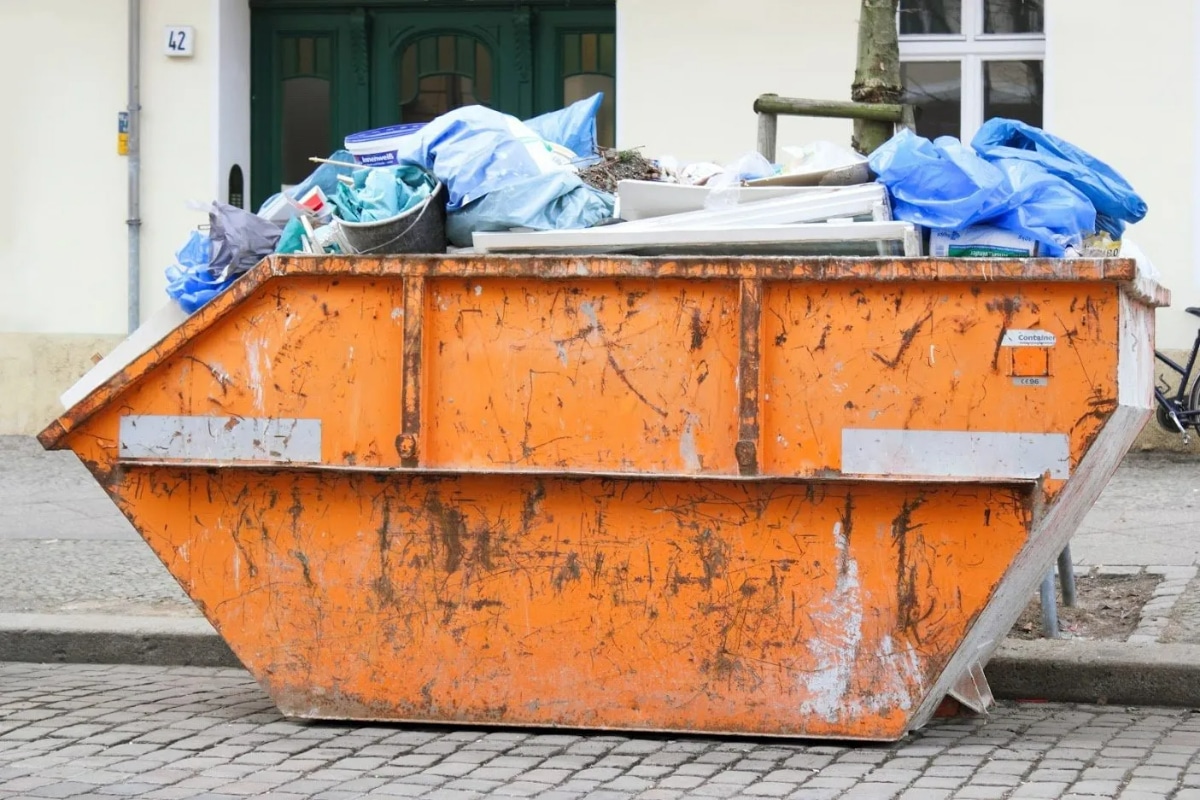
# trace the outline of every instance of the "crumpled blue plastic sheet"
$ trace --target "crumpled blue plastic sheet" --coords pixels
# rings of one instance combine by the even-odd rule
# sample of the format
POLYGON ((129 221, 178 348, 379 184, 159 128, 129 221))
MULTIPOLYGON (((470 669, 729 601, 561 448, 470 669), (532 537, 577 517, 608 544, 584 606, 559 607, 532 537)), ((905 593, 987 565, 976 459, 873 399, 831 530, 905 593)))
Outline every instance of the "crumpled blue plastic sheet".
POLYGON ((223 278, 214 274, 209 267, 212 254, 212 244, 208 236, 198 231, 192 231, 187 241, 176 253, 176 263, 166 268, 167 294, 179 303, 186 312, 193 313, 234 282, 239 275, 233 275, 223 278))
POLYGON ((1096 209, 1086 195, 1065 179, 1026 159, 995 158, 990 161, 952 137, 940 137, 933 142, 904 129, 869 156, 870 166, 891 194, 894 218, 933 228, 959 230, 975 224, 989 224, 1038 241, 1045 256, 1062 256, 1068 247, 1080 248, 1083 237, 1096 231, 1096 209))
POLYGON ((1128 182, 1112 167, 1076 146, 1039 128, 1012 119, 994 118, 984 124, 972 140, 972 146, 984 159, 994 162, 1002 160, 1025 160, 1070 183, 1089 199, 1097 212, 1097 223, 1100 229, 1108 232, 1114 240, 1120 239, 1126 223, 1141 221, 1147 212, 1147 205, 1128 182))
POLYGON ((596 126, 596 116, 604 98, 604 93, 598 93, 590 97, 575 102, 565 108, 543 114, 525 121, 526 126, 543 139, 571 150, 576 156, 575 165, 588 165, 599 160, 596 126))
MULTIPOLYGON (((447 210, 453 212, 503 187, 555 172, 570 171, 568 167, 558 164, 540 135, 516 118, 483 106, 473 105, 455 109, 434 119, 418 132, 400 140, 397 155, 398 162, 416 164, 433 173, 435 177, 446 185, 448 192, 447 210)), ((570 139, 563 127, 557 134, 566 141, 570 139)), ((594 113, 590 118, 590 125, 594 128, 594 113)), ((511 226, 522 224, 516 220, 511 226)))

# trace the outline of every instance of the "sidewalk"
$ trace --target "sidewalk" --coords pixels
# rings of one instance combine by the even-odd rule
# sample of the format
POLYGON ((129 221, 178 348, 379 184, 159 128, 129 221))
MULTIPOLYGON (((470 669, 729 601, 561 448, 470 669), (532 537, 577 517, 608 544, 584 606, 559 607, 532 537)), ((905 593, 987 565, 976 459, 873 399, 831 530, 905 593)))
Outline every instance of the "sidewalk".
MULTIPOLYGON (((0 660, 32 660, 169 665, 237 665, 235 659, 145 544, 70 452, 44 452, 32 437, 0 437, 0 660)), ((1091 642, 1077 639, 1005 643, 987 670, 998 696, 1083 701, 1200 705, 1200 458, 1157 453, 1133 453, 1128 457, 1072 541, 1073 558, 1079 567, 1114 573, 1145 571, 1163 576, 1132 635, 1125 641, 1091 642)))

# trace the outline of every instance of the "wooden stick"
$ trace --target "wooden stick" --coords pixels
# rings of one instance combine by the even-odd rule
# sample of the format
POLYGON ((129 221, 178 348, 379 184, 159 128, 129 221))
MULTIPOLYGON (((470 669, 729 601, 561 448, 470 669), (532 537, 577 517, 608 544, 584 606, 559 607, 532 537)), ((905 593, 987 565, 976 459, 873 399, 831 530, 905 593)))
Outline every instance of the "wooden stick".
POLYGON ((316 157, 310 157, 309 160, 316 163, 329 164, 338 166, 357 168, 362 168, 365 166, 357 163, 336 161, 328 159, 316 157))

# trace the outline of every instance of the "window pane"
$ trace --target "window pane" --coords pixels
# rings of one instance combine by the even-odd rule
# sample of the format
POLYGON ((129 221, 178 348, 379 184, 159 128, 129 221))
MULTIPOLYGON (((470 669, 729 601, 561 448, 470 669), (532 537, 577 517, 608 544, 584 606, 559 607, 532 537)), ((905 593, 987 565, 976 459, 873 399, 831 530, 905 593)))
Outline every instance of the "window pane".
POLYGON ((313 171, 313 164, 308 160, 311 156, 326 157, 331 149, 331 105, 330 82, 322 78, 300 77, 282 81, 282 115, 281 124, 282 180, 284 185, 293 185, 305 179, 313 171))
MULTIPOLYGON (((962 0, 900 0, 898 7, 899 31, 901 35, 958 34, 962 32, 962 0)), ((968 0, 975 2, 979 0, 968 0)))
POLYGON ((931 139, 941 135, 960 136, 961 114, 961 63, 956 61, 942 62, 909 62, 901 64, 901 76, 905 91, 903 102, 914 106, 918 134, 931 139))
POLYGON ((476 97, 473 80, 463 76, 449 74, 439 74, 420 78, 416 97, 401 105, 401 118, 403 123, 427 122, 449 111, 462 106, 480 103, 480 98, 476 97))
POLYGON ((1044 32, 1044 0, 984 0, 984 34, 1040 33, 1044 32))
POLYGON ((425 37, 407 46, 397 60, 399 95, 397 99, 401 114, 401 121, 407 123, 429 121, 439 115, 464 105, 479 104, 490 105, 492 100, 493 68, 490 50, 474 37, 441 35, 425 37))
POLYGON ((1018 120, 1042 128, 1043 114, 1043 66, 1041 61, 1015 61, 1011 62, 989 61, 984 64, 985 91, 984 118, 1002 117, 1018 120))
POLYGON ((479 103, 491 106, 492 98, 493 76, 491 54, 484 44, 480 43, 476 45, 475 64, 475 77, 474 90, 479 103))
MULTIPOLYGON (((564 105, 592 96, 597 92, 604 92, 604 97, 597 115, 597 142, 600 146, 613 147, 615 142, 615 77, 597 74, 581 74, 565 78, 563 84, 563 93, 564 105)), ((576 154, 582 156, 592 154, 576 154)))
POLYGON ((591 73, 598 72, 598 53, 597 49, 598 41, 598 35, 593 33, 581 35, 581 71, 591 73))

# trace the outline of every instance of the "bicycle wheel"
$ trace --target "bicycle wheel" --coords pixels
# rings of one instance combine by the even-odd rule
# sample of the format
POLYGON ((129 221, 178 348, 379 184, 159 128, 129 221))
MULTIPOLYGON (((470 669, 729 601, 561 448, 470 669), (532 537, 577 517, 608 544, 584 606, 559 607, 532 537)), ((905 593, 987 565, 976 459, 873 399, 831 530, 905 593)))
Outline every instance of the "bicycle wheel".
MULTIPOLYGON (((1193 384, 1189 393, 1188 400, 1188 410, 1194 413, 1200 410, 1200 377, 1198 377, 1193 384)), ((1191 418, 1192 426, 1200 433, 1200 416, 1194 416, 1191 418)))

